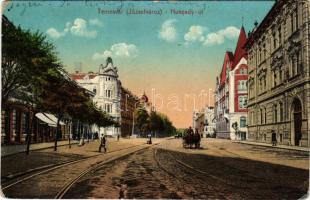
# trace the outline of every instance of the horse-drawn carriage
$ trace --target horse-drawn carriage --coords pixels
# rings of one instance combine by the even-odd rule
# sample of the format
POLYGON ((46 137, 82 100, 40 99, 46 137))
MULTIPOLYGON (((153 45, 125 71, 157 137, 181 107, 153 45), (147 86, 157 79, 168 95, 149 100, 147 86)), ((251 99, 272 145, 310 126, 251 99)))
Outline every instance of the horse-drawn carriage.
POLYGON ((183 136, 183 147, 186 148, 193 148, 191 147, 195 146, 195 148, 200 148, 200 139, 201 139, 199 134, 194 134, 190 133, 183 136))

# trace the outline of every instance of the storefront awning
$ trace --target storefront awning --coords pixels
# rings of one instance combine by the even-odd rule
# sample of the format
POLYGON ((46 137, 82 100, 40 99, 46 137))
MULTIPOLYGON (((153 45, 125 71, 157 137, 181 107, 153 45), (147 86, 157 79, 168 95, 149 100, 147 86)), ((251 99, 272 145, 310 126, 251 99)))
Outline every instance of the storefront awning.
MULTIPOLYGON (((57 127, 57 119, 54 115, 46 113, 37 113, 35 116, 39 119, 45 123, 49 126, 53 127, 57 127)), ((64 125, 66 124, 61 121, 60 122, 60 125, 64 125)))
MULTIPOLYGON (((51 114, 45 113, 44 113, 46 116, 57 124, 57 122, 58 118, 51 114)), ((59 121, 60 125, 65 125, 65 123, 61 121, 60 122, 59 121)))

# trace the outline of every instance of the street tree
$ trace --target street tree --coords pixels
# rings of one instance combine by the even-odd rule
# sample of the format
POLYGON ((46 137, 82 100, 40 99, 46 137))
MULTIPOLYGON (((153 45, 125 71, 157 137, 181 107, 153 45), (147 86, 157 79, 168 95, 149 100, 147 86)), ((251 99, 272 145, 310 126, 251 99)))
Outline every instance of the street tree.
POLYGON ((149 122, 149 116, 148 112, 143 108, 141 108, 136 110, 134 115, 135 117, 136 126, 138 127, 140 133, 141 133, 145 136, 147 131, 148 131, 150 127, 149 122))
POLYGON ((156 134, 164 130, 164 125, 162 117, 157 112, 153 111, 151 111, 149 118, 150 126, 150 130, 155 134, 156 134))
POLYGON ((3 15, 3 22, 2 53, 2 66, 1 70, 2 74, 2 108, 5 108, 10 98, 13 97, 24 102, 29 109, 30 117, 29 115, 30 123, 28 127, 26 139, 27 143, 26 154, 29 154, 29 150, 31 141, 31 133, 32 133, 35 115, 40 110, 45 110, 41 103, 42 99, 40 94, 43 92, 45 86, 49 84, 48 79, 52 71, 57 71, 62 70, 62 68, 56 54, 54 45, 46 41, 46 37, 42 33, 38 32, 33 33, 28 30, 24 30, 19 27, 16 27, 3 15))
POLYGON ((54 45, 46 41, 45 37, 42 33, 38 32, 33 33, 28 30, 24 30, 19 27, 16 27, 3 15, 2 44, 2 63, 1 67, 2 79, 2 107, 5 107, 10 97, 19 90, 24 90, 24 88, 30 88, 38 80, 44 80, 42 74, 46 73, 51 68, 58 67, 59 62, 56 55, 54 45))
MULTIPOLYGON (((75 108, 79 108, 85 102, 89 99, 86 93, 82 88, 78 87, 76 83, 68 78, 65 74, 59 72, 55 72, 54 75, 49 77, 50 78, 49 83, 44 90, 43 95, 42 93, 43 105, 45 107, 47 107, 50 112, 56 115, 57 119, 57 125, 55 137, 55 141, 54 150, 57 151, 57 143, 59 135, 60 129, 60 122, 66 114, 73 114, 69 112, 75 108)), ((79 117, 82 118, 83 114, 79 117)))

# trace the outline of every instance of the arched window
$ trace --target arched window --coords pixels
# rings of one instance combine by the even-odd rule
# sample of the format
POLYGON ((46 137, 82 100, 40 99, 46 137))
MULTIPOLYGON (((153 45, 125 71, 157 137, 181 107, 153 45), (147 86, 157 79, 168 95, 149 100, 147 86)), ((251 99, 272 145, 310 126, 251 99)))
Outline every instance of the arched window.
POLYGON ((279 103, 280 115, 280 121, 282 122, 284 119, 284 112, 283 103, 281 102, 279 103))
POLYGON ((246 118, 247 117, 244 116, 240 117, 240 127, 243 128, 241 127, 246 127, 246 118))

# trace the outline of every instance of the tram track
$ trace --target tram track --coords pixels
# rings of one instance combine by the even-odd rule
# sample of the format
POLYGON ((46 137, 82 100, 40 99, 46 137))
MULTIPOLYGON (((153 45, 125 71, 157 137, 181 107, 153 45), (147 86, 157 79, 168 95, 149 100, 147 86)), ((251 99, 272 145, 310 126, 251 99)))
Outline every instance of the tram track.
POLYGON ((73 164, 83 161, 98 157, 117 152, 133 148, 144 145, 146 144, 138 144, 140 145, 136 145, 124 148, 111 151, 101 154, 94 155, 77 159, 71 161, 65 162, 58 164, 54 164, 41 167, 37 168, 36 169, 20 173, 18 173, 14 175, 7 181, 2 183, 1 185, 2 191, 4 191, 18 184, 28 180, 35 177, 63 167, 73 164))
MULTIPOLYGON (((167 152, 168 155, 180 165, 187 169, 191 170, 191 172, 195 172, 196 174, 201 175, 201 174, 205 175, 222 183, 226 183, 225 181, 217 177, 195 168, 174 157, 170 152, 167 152)), ((157 156, 157 149, 155 149, 154 153, 154 157, 157 163, 160 167, 163 170, 170 175, 180 180, 183 180, 181 179, 171 172, 164 167, 159 160, 157 156)))
POLYGON ((68 182, 67 183, 64 187, 61 188, 54 198, 55 199, 62 199, 71 188, 82 178, 88 174, 99 169, 112 162, 123 159, 141 151, 152 147, 153 146, 157 145, 160 143, 156 143, 145 147, 120 156, 118 156, 109 160, 98 163, 97 164, 82 172, 75 178, 68 182))
MULTIPOLYGON (((242 191, 245 189, 252 192, 255 192, 255 188, 248 187, 247 185, 243 186, 237 183, 232 182, 234 181, 229 181, 225 179, 218 176, 213 175, 208 172, 204 171, 193 166, 175 157, 171 152, 167 151, 165 153, 173 160, 179 165, 186 169, 189 172, 196 175, 195 177, 197 181, 197 179, 199 179, 203 182, 207 181, 203 178, 206 177, 211 178, 212 180, 217 182, 222 186, 222 190, 219 190, 219 188, 213 188, 220 191, 217 192, 222 193, 224 189, 225 188, 229 190, 238 190, 242 191)), ((168 169, 159 161, 157 149, 155 149, 154 153, 154 157, 157 163, 163 171, 164 171, 171 176, 179 180, 184 181, 184 177, 179 177, 168 169)), ((261 177, 259 177, 251 175, 246 175, 249 177, 254 178, 254 180, 259 182, 270 183, 266 180, 261 180, 261 177)), ((235 167, 227 164, 223 162, 220 163, 222 164, 240 171, 241 169, 235 167)), ((222 199, 225 199, 224 195, 222 199)))

